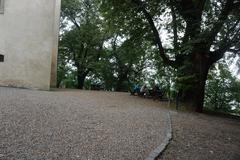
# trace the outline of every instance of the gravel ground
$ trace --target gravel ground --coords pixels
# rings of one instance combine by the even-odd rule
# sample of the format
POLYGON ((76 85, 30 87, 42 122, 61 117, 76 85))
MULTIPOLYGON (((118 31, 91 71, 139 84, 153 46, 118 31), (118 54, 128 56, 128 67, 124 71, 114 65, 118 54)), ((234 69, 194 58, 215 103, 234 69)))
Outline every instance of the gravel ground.
POLYGON ((168 147, 163 154, 158 160, 240 160, 240 120, 227 118, 223 118, 211 115, 191 113, 176 112, 172 114, 173 139, 168 147))
POLYGON ((53 92, 35 91, 21 89, 5 88, 0 88, 0 160, 44 160, 48 159, 53 160, 95 160, 114 159, 135 160, 145 159, 151 151, 155 149, 161 142, 165 136, 166 118, 168 111, 160 107, 161 103, 130 96, 125 93, 98 92, 78 91, 57 91, 53 92))

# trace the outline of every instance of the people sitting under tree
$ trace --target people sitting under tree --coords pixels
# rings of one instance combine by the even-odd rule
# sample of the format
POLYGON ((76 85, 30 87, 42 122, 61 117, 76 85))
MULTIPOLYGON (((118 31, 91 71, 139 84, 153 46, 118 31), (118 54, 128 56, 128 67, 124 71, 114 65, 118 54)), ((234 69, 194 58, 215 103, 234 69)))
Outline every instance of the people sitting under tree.
POLYGON ((131 91, 131 95, 139 95, 141 87, 140 89, 140 86, 137 84, 136 83, 133 87, 133 89, 131 89, 130 93, 131 91))
POLYGON ((141 87, 140 92, 140 94, 138 95, 145 97, 146 97, 148 89, 147 88, 146 84, 145 84, 141 87))

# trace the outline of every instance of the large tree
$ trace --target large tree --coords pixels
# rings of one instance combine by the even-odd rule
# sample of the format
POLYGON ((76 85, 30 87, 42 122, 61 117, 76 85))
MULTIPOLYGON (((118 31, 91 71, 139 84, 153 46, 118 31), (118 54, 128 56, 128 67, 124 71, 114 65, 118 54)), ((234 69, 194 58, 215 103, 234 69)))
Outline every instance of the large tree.
POLYGON ((142 71, 146 65, 145 66, 147 47, 150 46, 143 41, 134 36, 120 35, 116 34, 112 38, 108 40, 107 47, 104 47, 104 53, 100 61, 96 67, 94 74, 96 78, 100 79, 107 90, 113 89, 116 91, 128 91, 130 87, 133 83, 138 83, 142 75, 142 71))
POLYGON ((60 41, 60 52, 65 55, 68 59, 68 63, 73 65, 76 69, 77 77, 77 86, 79 89, 83 89, 85 80, 90 71, 94 70, 95 65, 99 60, 101 56, 104 41, 105 33, 103 30, 103 25, 98 8, 98 2, 91 0, 63 0, 62 3, 61 21, 62 27, 62 33, 60 41))
POLYGON ((125 0, 120 1, 114 0, 109 1, 105 0, 103 4, 106 5, 111 6, 108 12, 115 16, 121 17, 124 25, 129 24, 130 30, 135 28, 131 26, 136 26, 148 23, 148 27, 151 31, 153 39, 158 49, 158 53, 165 64, 176 69, 178 73, 179 90, 181 93, 183 100, 195 108, 197 112, 202 112, 203 107, 205 87, 208 73, 211 66, 223 57, 224 53, 231 52, 239 54, 240 42, 240 1, 238 0, 129 0, 131 1, 125 0), (168 29, 171 35, 168 40, 172 42, 172 47, 167 47, 162 43, 167 40, 161 37, 167 37, 160 33, 160 28, 168 29), (167 18, 171 19, 171 23, 165 19, 167 18))

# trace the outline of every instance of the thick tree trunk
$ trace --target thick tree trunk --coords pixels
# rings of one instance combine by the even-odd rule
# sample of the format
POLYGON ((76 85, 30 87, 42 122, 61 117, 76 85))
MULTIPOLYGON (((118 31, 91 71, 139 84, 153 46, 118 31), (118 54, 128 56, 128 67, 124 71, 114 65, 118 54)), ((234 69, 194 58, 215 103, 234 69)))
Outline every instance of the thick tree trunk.
POLYGON ((191 86, 192 87, 187 87, 182 89, 182 97, 183 101, 188 103, 196 112, 203 112, 204 99, 205 91, 205 87, 208 73, 210 65, 209 63, 209 59, 207 55, 208 54, 200 53, 196 53, 198 54, 193 54, 194 56, 187 62, 191 64, 189 68, 188 69, 183 71, 183 75, 186 76, 190 76, 195 77, 188 81, 182 82, 184 83, 191 86))
POLYGON ((126 86, 124 86, 124 83, 127 79, 127 74, 122 74, 124 75, 120 75, 116 85, 116 90, 117 92, 126 91, 126 87, 125 89, 126 86))
POLYGON ((83 89, 84 88, 84 84, 86 77, 89 73, 90 71, 87 69, 83 70, 85 69, 81 69, 80 65, 78 63, 77 68, 77 74, 78 72, 77 77, 77 83, 78 81, 77 88, 79 89, 83 89))
POLYGON ((83 89, 86 76, 87 75, 79 75, 77 76, 78 84, 77 88, 79 89, 83 89))
POLYGON ((203 112, 203 108, 205 95, 205 89, 207 77, 208 71, 206 73, 205 70, 202 74, 202 76, 199 80, 199 84, 196 86, 196 90, 194 96, 194 103, 192 104, 193 106, 196 110, 196 112, 201 112, 199 113, 203 112))
POLYGON ((77 85, 78 89, 83 89, 84 87, 85 80, 87 75, 88 75, 89 71, 85 71, 85 72, 82 73, 82 72, 79 73, 77 77, 78 83, 78 87, 77 85))
POLYGON ((117 92, 121 92, 122 90, 122 84, 118 81, 116 85, 116 90, 117 92))
POLYGON ((123 84, 123 80, 118 80, 116 86, 116 91, 119 92, 124 91, 124 89, 125 89, 123 84))

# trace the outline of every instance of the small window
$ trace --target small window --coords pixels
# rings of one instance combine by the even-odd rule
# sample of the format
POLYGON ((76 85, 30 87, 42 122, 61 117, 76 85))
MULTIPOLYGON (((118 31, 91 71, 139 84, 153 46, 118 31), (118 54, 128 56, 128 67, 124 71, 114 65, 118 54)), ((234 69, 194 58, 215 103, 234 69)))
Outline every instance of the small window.
POLYGON ((3 14, 4 12, 4 0, 0 0, 0 14, 3 14))
POLYGON ((0 62, 4 62, 4 55, 1 55, 0 53, 0 62))

